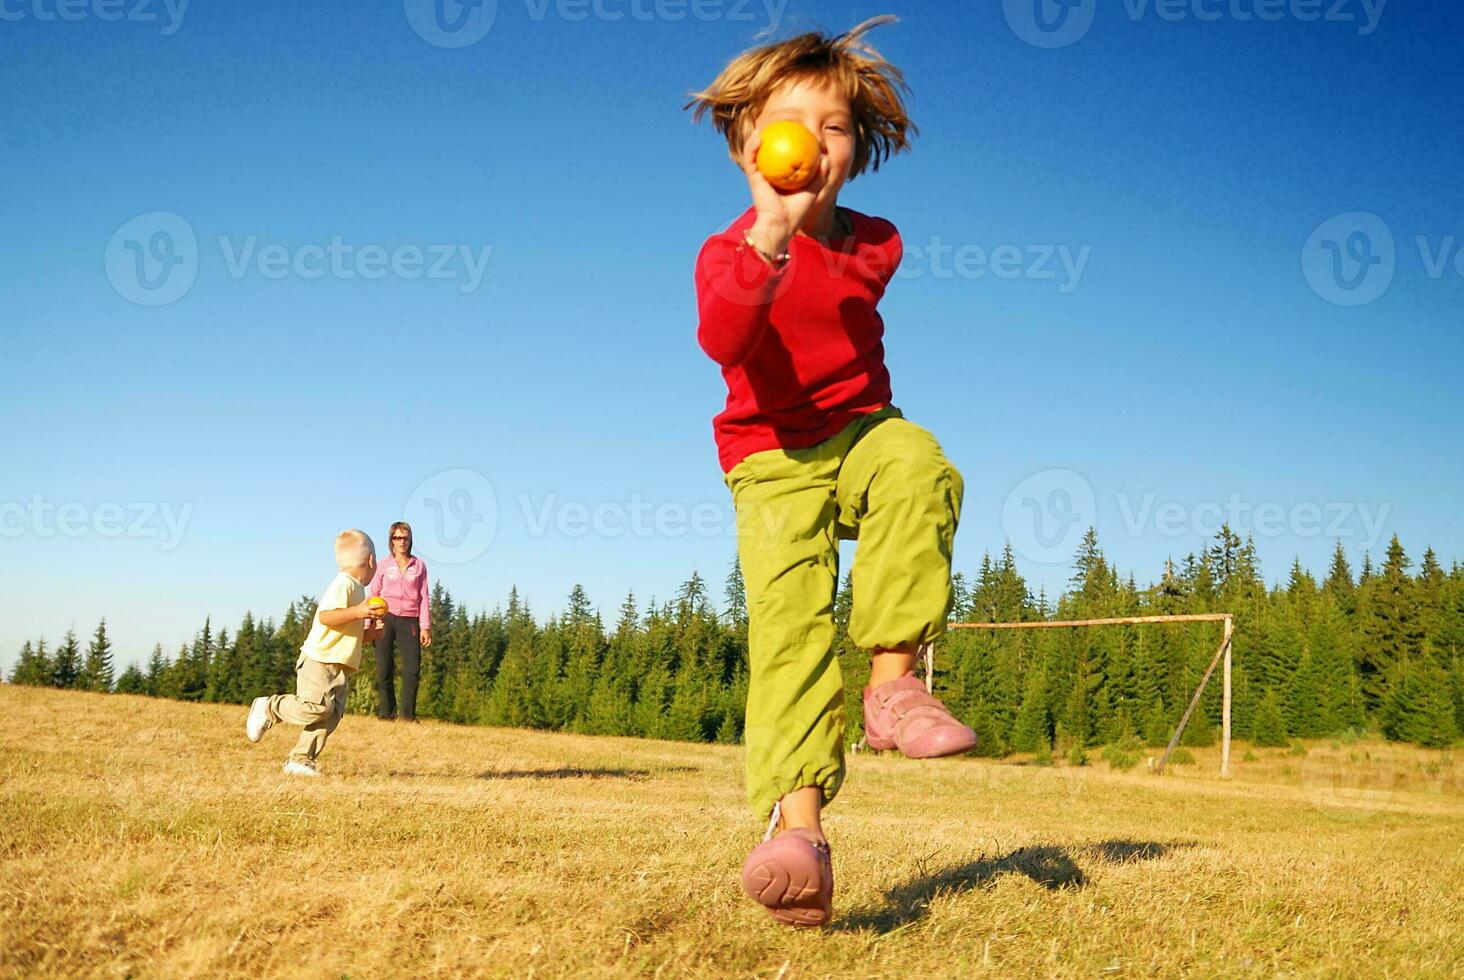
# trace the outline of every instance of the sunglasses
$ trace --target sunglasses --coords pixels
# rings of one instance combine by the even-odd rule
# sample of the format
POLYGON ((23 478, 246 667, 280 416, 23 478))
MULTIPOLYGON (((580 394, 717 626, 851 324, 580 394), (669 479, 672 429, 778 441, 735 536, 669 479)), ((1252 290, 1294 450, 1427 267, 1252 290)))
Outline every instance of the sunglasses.
POLYGON ((395 535, 391 537, 391 541, 406 541, 411 540, 410 536, 404 535, 395 535))

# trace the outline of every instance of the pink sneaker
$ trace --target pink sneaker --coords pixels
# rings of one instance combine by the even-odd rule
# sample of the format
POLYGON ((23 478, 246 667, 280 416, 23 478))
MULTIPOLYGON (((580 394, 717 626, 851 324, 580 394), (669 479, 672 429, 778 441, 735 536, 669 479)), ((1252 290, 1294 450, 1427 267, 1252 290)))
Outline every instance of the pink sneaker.
POLYGON ((742 886, 749 896, 764 906, 775 920, 782 924, 798 926, 821 926, 828 922, 832 913, 833 879, 829 845, 809 830, 795 827, 764 841, 750 853, 744 863, 741 876, 742 886))
POLYGON ((880 750, 898 748, 907 758, 924 759, 961 754, 977 746, 977 737, 973 730, 958 721, 941 702, 927 692, 924 683, 911 673, 873 688, 865 688, 863 701, 866 740, 869 747, 880 750))

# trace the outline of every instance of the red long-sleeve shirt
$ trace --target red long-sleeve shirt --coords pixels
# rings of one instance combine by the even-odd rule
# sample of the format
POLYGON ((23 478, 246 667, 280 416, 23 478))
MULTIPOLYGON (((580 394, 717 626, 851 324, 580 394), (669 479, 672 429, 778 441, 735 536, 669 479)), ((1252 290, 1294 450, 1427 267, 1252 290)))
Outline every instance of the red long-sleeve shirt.
POLYGON ((708 239, 700 251, 695 270, 699 315, 698 340, 704 351, 722 367, 728 391, 725 409, 712 420, 722 470, 729 471, 750 453, 777 448, 804 449, 833 436, 859 416, 889 406, 892 397, 882 341, 884 326, 876 307, 902 258, 902 244, 891 222, 844 209, 853 221, 852 235, 827 243, 797 234, 788 245, 791 259, 777 271, 743 241, 756 216, 751 208, 724 231, 708 239))

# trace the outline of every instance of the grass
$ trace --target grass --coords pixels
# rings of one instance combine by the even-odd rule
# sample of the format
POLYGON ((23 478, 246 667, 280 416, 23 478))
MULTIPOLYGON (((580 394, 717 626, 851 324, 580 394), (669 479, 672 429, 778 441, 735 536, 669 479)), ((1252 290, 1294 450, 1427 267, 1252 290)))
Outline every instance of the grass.
POLYGON ((925 763, 868 754, 853 756, 846 791, 827 816, 839 888, 831 928, 801 933, 775 927, 737 889, 737 868, 760 831, 741 802, 740 752, 733 748, 424 724, 413 728, 348 716, 323 756, 325 779, 301 782, 278 773, 293 734, 276 729, 255 747, 242 738, 242 708, 0 686, 0 974, 7 976, 726 976, 731 977, 1319 975, 1459 976, 1464 969, 1464 776, 1453 755, 1363 740, 1309 743, 1304 758, 1284 749, 1232 755, 1233 780, 1217 778, 1218 749, 1193 749, 1197 762, 1154 777, 1143 764, 1123 773, 1098 760, 1080 768, 967 759, 925 763))

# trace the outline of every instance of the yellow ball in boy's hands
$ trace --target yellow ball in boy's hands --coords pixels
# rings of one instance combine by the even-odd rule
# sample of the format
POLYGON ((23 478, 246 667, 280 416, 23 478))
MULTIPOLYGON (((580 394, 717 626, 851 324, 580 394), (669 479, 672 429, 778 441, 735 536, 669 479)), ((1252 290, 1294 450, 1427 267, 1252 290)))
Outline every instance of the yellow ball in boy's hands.
POLYGON ((380 597, 372 597, 367 600, 368 607, 375 612, 385 614, 388 610, 388 604, 386 600, 380 597))
POLYGON ((815 135, 799 122, 791 120, 781 120, 770 124, 761 131, 761 143, 756 158, 758 169, 773 187, 783 191, 793 191, 803 188, 812 180, 817 170, 821 151, 820 145, 815 135))

